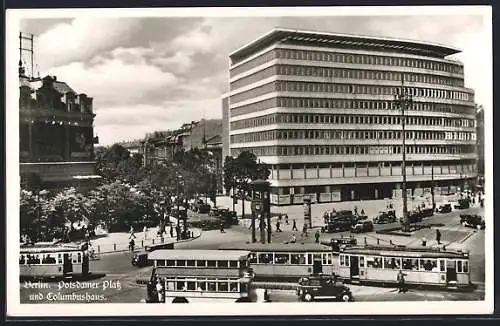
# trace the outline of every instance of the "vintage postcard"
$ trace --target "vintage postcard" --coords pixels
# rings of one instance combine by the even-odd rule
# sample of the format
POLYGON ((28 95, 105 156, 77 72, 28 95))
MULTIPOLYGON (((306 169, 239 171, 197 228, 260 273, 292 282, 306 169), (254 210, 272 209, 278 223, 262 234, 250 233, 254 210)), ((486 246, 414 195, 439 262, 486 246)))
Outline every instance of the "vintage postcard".
POLYGON ((191 8, 163 9, 7 10, 7 200, 8 316, 117 316, 268 315, 485 314, 493 312, 492 61, 491 8, 477 6, 411 7, 191 8))

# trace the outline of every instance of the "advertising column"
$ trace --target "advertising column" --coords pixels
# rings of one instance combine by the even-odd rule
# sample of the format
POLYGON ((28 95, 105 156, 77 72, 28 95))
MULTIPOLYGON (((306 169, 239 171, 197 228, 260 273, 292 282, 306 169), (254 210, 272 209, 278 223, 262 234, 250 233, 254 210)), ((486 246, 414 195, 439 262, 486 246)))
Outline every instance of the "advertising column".
POLYGON ((304 211, 304 225, 306 225, 310 230, 312 227, 311 208, 311 202, 310 198, 306 197, 305 199, 304 197, 304 205, 303 203, 304 211))

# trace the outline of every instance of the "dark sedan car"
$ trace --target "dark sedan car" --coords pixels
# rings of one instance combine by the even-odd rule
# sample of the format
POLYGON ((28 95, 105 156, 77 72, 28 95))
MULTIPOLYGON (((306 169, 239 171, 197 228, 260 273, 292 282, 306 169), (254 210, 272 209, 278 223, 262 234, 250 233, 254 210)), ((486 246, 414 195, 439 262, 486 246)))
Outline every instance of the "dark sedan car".
POLYGON ((315 275, 307 277, 302 277, 299 281, 296 293, 300 300, 308 302, 319 299, 332 299, 345 302, 354 301, 354 299, 350 289, 345 285, 337 283, 334 276, 322 275, 315 275))

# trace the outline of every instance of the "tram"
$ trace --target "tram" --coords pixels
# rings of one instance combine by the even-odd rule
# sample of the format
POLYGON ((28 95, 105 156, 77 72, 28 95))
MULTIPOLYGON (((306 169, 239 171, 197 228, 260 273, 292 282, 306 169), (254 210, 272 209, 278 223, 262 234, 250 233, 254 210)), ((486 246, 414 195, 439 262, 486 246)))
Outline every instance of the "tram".
POLYGON ((470 279, 470 261, 468 252, 448 250, 437 248, 413 248, 402 246, 378 246, 366 245, 341 248, 338 260, 338 277, 346 282, 355 283, 377 283, 386 284, 397 283, 397 275, 401 269, 405 275, 405 284, 420 285, 453 289, 470 287, 472 285, 470 279))
POLYGON ((306 275, 315 274, 327 274, 331 275, 333 272, 333 258, 331 246, 313 243, 244 243, 220 246, 219 249, 224 250, 247 250, 251 252, 249 259, 250 266, 255 274, 255 280, 290 280, 297 281, 297 279, 306 275))
POLYGON ((148 253, 148 259, 153 261, 154 266, 148 288, 148 297, 147 302, 168 303, 213 302, 246 302, 254 300, 251 285, 253 275, 248 263, 249 251, 194 250, 180 249, 160 249, 148 253))
POLYGON ((20 273, 20 278, 55 278, 59 277, 66 278, 71 278, 77 276, 87 276, 89 272, 88 244, 62 243, 37 243, 35 244, 25 244, 21 245, 19 257, 20 273))

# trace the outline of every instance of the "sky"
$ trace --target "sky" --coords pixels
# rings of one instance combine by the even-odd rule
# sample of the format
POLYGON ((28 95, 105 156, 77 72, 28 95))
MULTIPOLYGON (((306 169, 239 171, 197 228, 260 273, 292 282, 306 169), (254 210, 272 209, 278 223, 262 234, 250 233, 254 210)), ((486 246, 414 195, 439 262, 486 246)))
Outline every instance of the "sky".
POLYGON ((221 96, 228 88, 229 53, 276 27, 403 38, 440 43, 462 49, 463 53, 453 56, 465 64, 465 85, 476 90, 476 102, 486 106, 490 102, 491 91, 483 88, 489 73, 482 58, 490 45, 485 39, 484 30, 487 23, 480 14, 424 15, 362 16, 228 17, 140 17, 116 18, 80 16, 70 16, 66 18, 22 19, 20 25, 20 31, 35 34, 35 60, 41 77, 50 74, 67 83, 78 93, 84 93, 94 98, 95 127, 94 132, 100 138, 100 145, 109 145, 116 142, 142 138, 146 133, 180 127, 182 123, 203 118, 221 118, 221 96))

